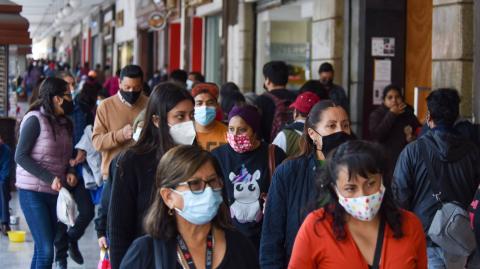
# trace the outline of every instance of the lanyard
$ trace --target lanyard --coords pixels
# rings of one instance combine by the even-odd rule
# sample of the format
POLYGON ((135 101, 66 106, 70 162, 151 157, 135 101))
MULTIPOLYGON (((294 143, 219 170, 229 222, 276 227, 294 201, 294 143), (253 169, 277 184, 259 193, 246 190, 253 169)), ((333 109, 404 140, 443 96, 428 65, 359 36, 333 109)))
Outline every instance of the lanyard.
MULTIPOLYGON (((192 269, 196 269, 192 256, 185 242, 180 234, 178 234, 177 237, 177 243, 182 255, 188 266, 188 268, 192 269)), ((210 269, 212 268, 213 258, 212 259, 213 253, 213 246, 214 244, 213 239, 212 232, 211 229, 207 237, 207 241, 206 248, 207 246, 206 257, 206 269, 210 269)), ((179 255, 179 259, 181 262, 180 257, 180 253, 178 253, 179 255)))

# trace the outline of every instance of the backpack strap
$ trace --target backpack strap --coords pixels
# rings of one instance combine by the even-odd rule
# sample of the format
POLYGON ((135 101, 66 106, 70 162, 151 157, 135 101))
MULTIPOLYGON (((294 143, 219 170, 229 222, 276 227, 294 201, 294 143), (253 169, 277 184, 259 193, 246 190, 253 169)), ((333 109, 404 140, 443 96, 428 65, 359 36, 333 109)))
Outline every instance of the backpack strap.
POLYGON ((382 253, 384 239, 385 221, 386 220, 382 219, 380 221, 379 229, 378 233, 376 246, 374 254, 374 258, 373 263, 371 268, 373 269, 377 269, 380 268, 381 253, 382 253))
POLYGON ((294 123, 286 125, 284 128, 285 129, 291 130, 295 130, 303 133, 304 129, 304 123, 300 122, 294 122, 294 123))
POLYGON ((268 185, 270 186, 272 177, 276 167, 275 156, 275 145, 273 144, 269 144, 268 149, 268 166, 270 175, 269 180, 270 178, 270 181, 268 185))
POLYGON ((429 160, 427 152, 427 146, 426 142, 422 139, 418 139, 420 140, 417 140, 420 148, 420 152, 421 158, 422 158, 427 170, 427 178, 430 182, 434 197, 437 201, 442 202, 442 192, 440 188, 439 181, 440 179, 436 176, 435 171, 432 166, 431 160, 429 160))

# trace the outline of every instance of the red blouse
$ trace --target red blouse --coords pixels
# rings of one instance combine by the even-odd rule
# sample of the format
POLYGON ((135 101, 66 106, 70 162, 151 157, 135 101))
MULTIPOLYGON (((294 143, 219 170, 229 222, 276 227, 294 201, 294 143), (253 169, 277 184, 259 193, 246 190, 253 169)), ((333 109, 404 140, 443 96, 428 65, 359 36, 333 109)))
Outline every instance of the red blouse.
MULTIPOLYGON (((346 226, 346 239, 341 241, 336 240, 332 228, 332 219, 329 215, 325 220, 318 221, 324 214, 324 209, 319 209, 309 214, 302 225, 297 235, 288 269, 320 268, 325 269, 352 268, 367 269, 368 265, 358 248, 346 226)), ((404 236, 398 240, 393 237, 393 231, 386 224, 380 266, 381 269, 427 269, 426 241, 422 225, 418 218, 413 213, 406 211, 402 211, 403 215, 403 221, 402 228, 404 236)))

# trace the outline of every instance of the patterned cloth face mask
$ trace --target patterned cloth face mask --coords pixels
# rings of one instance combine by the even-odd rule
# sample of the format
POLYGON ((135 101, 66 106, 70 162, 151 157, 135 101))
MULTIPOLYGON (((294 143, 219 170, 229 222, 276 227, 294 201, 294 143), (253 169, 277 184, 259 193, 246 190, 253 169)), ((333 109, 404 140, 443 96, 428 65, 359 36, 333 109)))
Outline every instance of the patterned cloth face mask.
POLYGON ((235 152, 239 153, 243 153, 251 150, 253 146, 249 136, 245 134, 236 135, 229 133, 227 133, 227 140, 231 147, 233 148, 235 152))
POLYGON ((337 189, 337 193, 340 205, 344 208, 346 212, 356 219, 363 221, 371 221, 375 217, 379 210, 381 206, 385 192, 385 188, 382 183, 379 191, 371 195, 352 198, 347 198, 343 197, 337 189))

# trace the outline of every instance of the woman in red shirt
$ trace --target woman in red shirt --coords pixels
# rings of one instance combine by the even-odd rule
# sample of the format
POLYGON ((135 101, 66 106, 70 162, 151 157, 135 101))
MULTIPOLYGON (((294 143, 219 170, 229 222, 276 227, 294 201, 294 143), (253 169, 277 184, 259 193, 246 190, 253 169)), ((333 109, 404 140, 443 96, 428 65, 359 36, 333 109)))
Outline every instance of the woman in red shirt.
POLYGON ((413 213, 399 209, 395 204, 390 187, 391 183, 387 169, 387 162, 379 145, 364 141, 350 141, 341 145, 328 156, 324 174, 319 178, 320 197, 324 197, 324 191, 329 192, 332 198, 328 205, 309 214, 300 229, 296 238, 290 262, 288 268, 320 268, 324 269, 335 268, 374 268, 427 269, 426 242, 421 223, 413 213))

